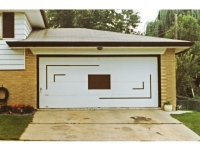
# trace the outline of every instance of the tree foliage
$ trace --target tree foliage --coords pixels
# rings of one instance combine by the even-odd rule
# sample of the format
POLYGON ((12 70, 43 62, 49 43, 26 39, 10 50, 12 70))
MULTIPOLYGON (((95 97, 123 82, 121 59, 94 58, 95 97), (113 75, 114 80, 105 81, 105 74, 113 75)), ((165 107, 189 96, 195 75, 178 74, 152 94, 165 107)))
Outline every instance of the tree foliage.
MULTIPOLYGON (((191 53, 198 56, 197 62, 200 67, 200 41, 196 41, 192 47, 190 48, 192 49, 191 53)), ((200 74, 198 73, 199 78, 200 76, 200 74)))
MULTIPOLYGON (((184 15, 180 14, 178 17, 178 39, 183 40, 194 41, 198 41, 200 37, 200 28, 196 19, 193 17, 189 15, 184 15)), ((174 37, 174 26, 171 26, 169 30, 165 32, 165 33, 164 37, 173 39, 174 37)))
POLYGON ((160 10, 155 20, 156 21, 150 22, 148 23, 146 29, 146 34, 144 35, 151 36, 160 37, 164 37, 166 31, 170 29, 170 27, 174 25, 174 16, 175 12, 179 17, 180 14, 185 15, 189 15, 195 18, 196 19, 198 24, 200 25, 200 10, 160 10))
POLYGON ((141 22, 140 21, 140 18, 138 14, 139 13, 132 10, 117 10, 119 11, 113 10, 46 10, 46 13, 47 17, 50 27, 55 28, 85 28, 101 30, 113 31, 117 32, 130 33, 134 33, 133 29, 137 27, 137 23, 141 22))
POLYGON ((182 54, 176 56, 176 82, 177 88, 176 86, 177 93, 178 95, 182 95, 189 96, 191 92, 191 88, 195 87, 194 80, 195 82, 195 77, 199 69, 199 67, 197 61, 199 57, 196 55, 192 54, 192 49, 190 49, 190 50, 182 54))
POLYGON ((164 34, 166 30, 168 30, 173 23, 174 21, 175 20, 171 18, 175 18, 174 17, 175 10, 160 10, 158 13, 157 17, 154 22, 150 22, 147 24, 146 31, 146 35, 149 36, 164 37, 164 34))
MULTIPOLYGON (((190 50, 183 54, 177 55, 176 58, 176 67, 177 65, 176 74, 176 78, 177 94, 182 95, 189 96, 191 92, 191 88, 196 88, 195 84, 194 84, 200 68, 200 52, 199 54, 200 46, 199 40, 200 36, 200 28, 196 19, 193 17, 189 15, 184 15, 180 14, 178 17, 178 39, 181 40, 196 41, 194 45, 190 48, 190 50)), ((172 25, 169 30, 165 32, 165 37, 173 39, 174 37, 174 28, 172 25)))
POLYGON ((178 38, 179 40, 183 40, 194 41, 195 43, 190 49, 190 50, 185 53, 180 54, 176 56, 176 86, 177 94, 185 96, 187 96, 191 95, 191 88, 195 89, 199 89, 195 91, 195 94, 200 94, 200 89, 196 86, 194 84, 197 77, 200 77, 200 70, 199 72, 200 66, 200 25, 199 27, 200 21, 200 11, 198 10, 160 10, 157 17, 154 22, 149 22, 147 25, 146 31, 146 35, 158 37, 162 37, 174 39, 174 34, 175 36, 174 29, 174 13, 178 14, 178 38))

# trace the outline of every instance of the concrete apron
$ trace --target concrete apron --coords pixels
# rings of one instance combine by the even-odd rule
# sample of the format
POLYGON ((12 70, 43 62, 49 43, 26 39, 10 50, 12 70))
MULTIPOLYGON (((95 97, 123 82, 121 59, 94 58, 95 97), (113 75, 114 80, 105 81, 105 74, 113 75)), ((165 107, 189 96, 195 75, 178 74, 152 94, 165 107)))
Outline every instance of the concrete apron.
POLYGON ((149 109, 86 109, 60 109, 56 110, 52 109, 46 110, 38 110, 34 116, 32 123, 30 123, 25 131, 20 138, 20 140, 41 141, 199 141, 200 137, 195 133, 184 125, 175 119, 171 117, 169 113, 161 110, 149 109))

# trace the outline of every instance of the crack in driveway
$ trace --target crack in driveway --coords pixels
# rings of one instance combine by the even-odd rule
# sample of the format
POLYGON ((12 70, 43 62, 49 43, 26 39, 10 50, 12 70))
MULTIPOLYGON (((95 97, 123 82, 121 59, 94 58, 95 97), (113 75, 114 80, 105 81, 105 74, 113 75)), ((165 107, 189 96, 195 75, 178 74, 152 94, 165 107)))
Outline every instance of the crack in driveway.
POLYGON ((32 124, 183 124, 181 123, 29 123, 32 124))

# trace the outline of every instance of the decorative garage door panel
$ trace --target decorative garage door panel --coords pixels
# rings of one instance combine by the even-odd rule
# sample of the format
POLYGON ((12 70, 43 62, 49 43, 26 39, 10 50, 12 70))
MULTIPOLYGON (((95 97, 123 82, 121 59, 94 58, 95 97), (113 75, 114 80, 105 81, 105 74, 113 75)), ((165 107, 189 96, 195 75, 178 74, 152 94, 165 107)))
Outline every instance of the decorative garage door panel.
POLYGON ((157 57, 39 57, 39 62, 39 108, 70 108, 93 107, 158 107, 158 72, 157 57))

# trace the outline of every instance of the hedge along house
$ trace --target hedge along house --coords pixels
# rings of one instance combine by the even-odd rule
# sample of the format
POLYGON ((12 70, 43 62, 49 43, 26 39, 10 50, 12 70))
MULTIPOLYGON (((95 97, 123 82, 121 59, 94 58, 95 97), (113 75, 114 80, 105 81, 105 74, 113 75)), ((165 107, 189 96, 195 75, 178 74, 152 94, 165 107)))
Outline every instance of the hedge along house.
POLYGON ((9 90, 10 96, 8 100, 8 104, 17 103, 29 104, 37 108, 76 108, 99 107, 161 107, 164 101, 169 100, 173 102, 173 106, 176 106, 175 54, 181 52, 193 45, 193 42, 143 36, 80 28, 49 29, 45 16, 44 11, 36 10, 18 10, 12 11, 6 10, 7 12, 1 10, 0 17, 0 83, 9 90))

